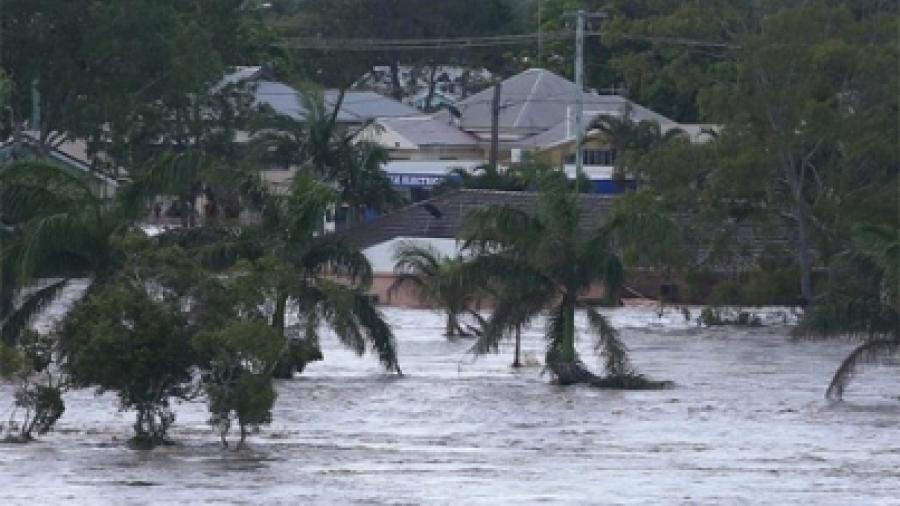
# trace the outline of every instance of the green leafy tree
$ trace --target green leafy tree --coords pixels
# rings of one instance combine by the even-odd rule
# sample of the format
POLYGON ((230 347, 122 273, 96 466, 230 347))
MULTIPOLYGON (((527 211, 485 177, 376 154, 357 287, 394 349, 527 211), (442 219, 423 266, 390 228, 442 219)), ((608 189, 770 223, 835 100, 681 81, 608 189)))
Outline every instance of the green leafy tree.
POLYGON ((675 141, 643 155, 634 165, 640 176, 643 191, 654 195, 656 204, 670 212, 691 212, 707 228, 682 234, 687 237, 708 237, 713 250, 734 242, 738 227, 752 227, 761 243, 771 236, 782 242, 797 270, 797 300, 812 307, 831 284, 826 266, 852 243, 854 223, 867 222, 896 227, 896 185, 898 152, 888 140, 896 136, 897 77, 874 78, 879 69, 898 65, 895 27, 886 21, 896 14, 896 5, 880 2, 862 4, 817 1, 795 4, 767 3, 733 34, 733 39, 740 49, 735 55, 734 78, 703 89, 701 105, 724 124, 720 133, 704 146, 675 141))
MULTIPOLYGON (((39 92, 40 123, 29 128, 39 131, 40 144, 44 150, 68 139, 88 140, 93 155, 109 149, 119 165, 134 168, 127 158, 138 149, 145 149, 150 144, 169 141, 171 121, 183 125, 183 114, 199 103, 193 99, 219 80, 228 66, 260 61, 268 51, 263 47, 267 37, 258 14, 243 0, 131 0, 95 2, 87 0, 73 0, 62 5, 51 0, 9 0, 4 2, 0 28, 3 50, 1 62, 11 80, 10 111, 16 129, 21 130, 31 113, 33 88, 39 92)), ((104 160, 99 155, 94 160, 100 170, 104 160)))
POLYGON ((184 315, 172 301, 157 300, 149 295, 143 287, 123 282, 104 286, 75 306, 65 320, 60 333, 60 345, 65 358, 64 366, 72 385, 79 387, 96 387, 98 392, 111 391, 117 393, 121 409, 134 409, 136 413, 133 442, 136 446, 150 448, 167 442, 167 431, 176 418, 170 407, 170 399, 189 396, 190 368, 195 362, 184 315))
POLYGON ((198 355, 204 371, 204 388, 206 392, 211 416, 209 423, 218 429, 224 447, 228 446, 226 438, 234 419, 240 430, 239 448, 243 445, 250 428, 272 422, 272 409, 276 397, 272 383, 273 373, 282 353, 285 344, 282 336, 263 321, 234 322, 219 331, 202 331, 193 337, 192 344, 198 355))
POLYGON ((458 63, 463 66, 496 68, 508 65, 508 59, 494 48, 483 50, 471 47, 459 49, 435 47, 431 48, 406 48, 340 43, 345 39, 366 40, 426 39, 504 34, 515 31, 513 14, 509 3, 503 0, 463 0, 436 3, 425 0, 310 0, 296 5, 289 16, 273 16, 272 26, 279 34, 288 38, 287 47, 291 48, 290 37, 315 37, 338 42, 304 48, 298 63, 300 74, 330 87, 347 88, 378 65, 388 66, 391 78, 391 94, 399 100, 408 88, 400 75, 400 64, 411 65, 435 82, 431 71, 436 65, 458 63))
POLYGON ((474 347, 476 354, 496 349, 503 336, 531 317, 546 310, 548 314, 546 364, 559 383, 565 385, 587 382, 600 386, 625 387, 647 387, 662 386, 635 373, 628 360, 625 346, 619 339, 616 331, 601 314, 591 307, 586 308, 589 324, 596 338, 596 348, 605 358, 608 378, 596 377, 585 368, 576 351, 575 315, 579 297, 595 283, 603 283, 608 298, 615 298, 623 278, 622 264, 611 248, 610 231, 603 228, 587 231, 581 228, 581 214, 576 194, 569 191, 563 174, 545 176, 541 186, 537 206, 533 214, 507 206, 493 206, 473 211, 467 217, 463 235, 467 247, 476 254, 467 270, 467 275, 475 279, 487 280, 496 278, 517 288, 519 294, 511 299, 499 299, 487 326, 474 347))
POLYGON ((190 246, 188 252, 209 267, 234 279, 230 289, 240 292, 244 314, 265 308, 258 316, 267 320, 278 334, 286 337, 283 360, 276 369, 277 377, 290 377, 310 361, 322 359, 319 349, 319 332, 321 324, 330 327, 341 342, 361 355, 370 346, 388 370, 399 372, 393 333, 367 293, 372 278, 371 267, 360 251, 337 237, 319 235, 325 212, 337 199, 336 191, 328 185, 320 182, 306 169, 297 173, 287 194, 261 193, 261 215, 259 224, 246 227, 237 235, 226 230, 204 227, 188 232, 165 234, 160 240, 190 246), (297 309, 298 321, 288 326, 289 309, 297 309))
POLYGON ((477 296, 472 286, 467 286, 462 275, 465 259, 461 257, 446 257, 429 245, 418 245, 410 242, 400 244, 394 256, 396 264, 394 269, 397 277, 389 289, 389 294, 393 295, 404 289, 409 290, 422 302, 435 305, 446 313, 445 335, 449 337, 465 336, 469 334, 461 326, 460 317, 469 312, 477 296))

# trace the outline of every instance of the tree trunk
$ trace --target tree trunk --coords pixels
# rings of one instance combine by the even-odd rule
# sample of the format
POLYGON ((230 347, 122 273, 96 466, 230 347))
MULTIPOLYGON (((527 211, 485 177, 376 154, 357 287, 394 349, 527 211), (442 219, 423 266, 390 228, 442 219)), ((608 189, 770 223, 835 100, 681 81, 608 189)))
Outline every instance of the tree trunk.
POLYGON ((432 109, 432 101, 434 97, 436 84, 435 80, 435 76, 437 69, 437 64, 432 63, 430 67, 428 82, 428 92, 425 101, 423 109, 426 112, 430 112, 432 109))
POLYGON ((403 89, 399 79, 399 64, 396 58, 392 58, 389 65, 390 69, 391 77, 391 93, 392 97, 398 101, 402 99, 403 93, 403 89))
POLYGON ((565 324, 564 330, 562 356, 560 358, 563 362, 574 363, 576 355, 575 344, 575 302, 574 298, 567 295, 563 299, 565 324))
POLYGON ((452 312, 448 312, 446 323, 445 335, 448 337, 455 337, 457 334, 457 330, 459 326, 457 319, 456 314, 452 312))
POLYGON ((240 431, 240 437, 239 441, 237 445, 237 449, 241 449, 244 446, 246 438, 248 432, 247 429, 246 424, 242 423, 239 423, 240 431))
POLYGON ((521 326, 517 324, 515 334, 515 343, 514 360, 511 367, 517 368, 521 367, 520 357, 521 341, 521 326))
POLYGON ((797 259, 801 277, 801 294, 802 302, 805 307, 810 307, 814 302, 814 296, 812 284, 812 268, 809 250, 809 233, 805 207, 801 195, 800 200, 795 196, 795 213, 797 220, 797 234, 798 244, 797 259))
POLYGON ((276 295, 276 299, 275 303, 276 305, 272 320, 272 327, 278 331, 280 335, 284 335, 286 313, 287 295, 279 291, 276 295))

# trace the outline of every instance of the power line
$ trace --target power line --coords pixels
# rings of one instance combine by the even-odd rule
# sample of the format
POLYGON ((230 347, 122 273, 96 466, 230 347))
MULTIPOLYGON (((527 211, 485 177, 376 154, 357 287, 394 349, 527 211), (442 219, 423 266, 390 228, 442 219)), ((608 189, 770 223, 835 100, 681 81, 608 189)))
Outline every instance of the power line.
MULTIPOLYGON (((425 50, 471 48, 476 47, 495 47, 524 45, 551 40, 567 40, 575 34, 569 29, 560 31, 492 36, 439 38, 389 39, 323 38, 315 37, 301 37, 285 39, 275 44, 282 48, 301 50, 325 50, 371 52, 399 50, 425 50)), ((738 45, 723 42, 692 39, 684 37, 651 36, 585 31, 585 37, 602 37, 607 36, 614 40, 618 39, 643 42, 671 44, 692 47, 727 49, 740 49, 738 45)))

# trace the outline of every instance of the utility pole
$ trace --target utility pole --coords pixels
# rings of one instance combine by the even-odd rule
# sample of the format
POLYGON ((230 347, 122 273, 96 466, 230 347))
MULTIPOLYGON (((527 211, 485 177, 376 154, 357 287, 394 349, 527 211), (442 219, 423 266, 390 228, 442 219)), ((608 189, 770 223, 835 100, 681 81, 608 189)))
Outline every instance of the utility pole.
POLYGON ((32 82, 31 89, 32 108, 31 115, 31 122, 30 129, 39 133, 40 133, 40 119, 41 115, 40 110, 40 101, 39 80, 35 77, 32 82))
POLYGON ((575 192, 579 193, 579 183, 581 175, 583 171, 583 107, 584 69, 583 56, 584 36, 585 14, 584 10, 578 10, 576 17, 576 43, 575 66, 576 93, 575 108, 576 149, 575 160, 576 164, 575 173, 575 192))
POLYGON ((543 47, 542 24, 542 1, 538 0, 537 11, 537 20, 538 42, 538 48, 537 65, 539 68, 542 67, 543 57, 543 47))
POLYGON ((490 160, 489 162, 491 167, 496 171, 498 167, 499 137, 499 116, 501 89, 501 83, 499 82, 494 85, 492 105, 491 141, 490 160))
MULTIPOLYGON (((575 75, 576 85, 575 110, 576 147, 575 160, 576 164, 575 177, 575 191, 579 193, 579 178, 583 172, 583 144, 584 136, 583 113, 584 67, 584 45, 586 20, 589 18, 594 19, 606 19, 606 14, 602 12, 594 13, 587 13, 583 10, 579 10, 575 14, 576 25, 575 58, 575 75)), ((566 17, 572 16, 569 12, 566 17)))

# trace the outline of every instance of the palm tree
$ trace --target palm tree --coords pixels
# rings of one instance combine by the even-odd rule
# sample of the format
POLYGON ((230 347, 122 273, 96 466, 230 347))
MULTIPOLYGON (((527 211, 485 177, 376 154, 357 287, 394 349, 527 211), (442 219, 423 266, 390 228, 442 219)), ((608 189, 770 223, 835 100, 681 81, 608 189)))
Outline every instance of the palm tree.
POLYGON ((0 331, 6 340, 14 341, 16 336, 40 310, 55 299, 72 277, 90 277, 93 284, 101 284, 109 280, 120 263, 118 241, 141 210, 140 201, 129 188, 120 189, 114 201, 108 202, 98 194, 87 177, 52 164, 38 161, 14 163, 0 170, 0 197, 3 221, 12 224, 6 234, 15 237, 2 251, 4 285, 0 299, 0 331), (12 305, 12 296, 30 283, 40 278, 52 278, 57 280, 30 293, 16 309, 12 305))
POLYGON ((389 158, 387 151, 379 145, 364 140, 347 146, 341 151, 340 164, 332 173, 330 179, 336 183, 340 189, 340 201, 348 207, 347 226, 359 223, 365 210, 371 210, 380 213, 403 204, 403 197, 393 189, 390 179, 382 168, 389 158))
POLYGON ((619 116, 609 115, 599 115, 590 122, 586 131, 598 131, 607 139, 618 154, 614 163, 617 177, 623 177, 634 168, 628 158, 627 153, 633 153, 644 154, 674 139, 684 137, 685 133, 681 128, 670 128, 664 132, 658 122, 646 120, 634 121, 630 104, 628 104, 623 115, 619 116))
POLYGON ((657 382, 651 382, 635 373, 629 362, 625 345, 619 340, 617 332, 601 314, 591 307, 586 307, 589 325, 596 339, 595 349, 605 358, 607 378, 596 377, 585 368, 576 351, 575 315, 579 297, 595 283, 602 283, 610 300, 614 299, 623 279, 623 266, 611 247, 610 230, 603 228, 588 231, 582 230, 578 196, 568 190, 564 174, 547 174, 542 180, 535 212, 531 213, 508 206, 491 206, 473 211, 466 218, 463 234, 466 248, 476 254, 465 270, 465 277, 474 280, 495 280, 516 290, 505 290, 507 296, 498 299, 493 314, 473 349, 478 354, 497 349, 499 341, 513 330, 541 312, 548 311, 546 364, 559 383, 564 385, 585 382, 600 386, 645 388, 665 386, 657 382))
POLYGON ((837 258, 831 267, 833 276, 841 276, 841 285, 825 294, 804 317, 799 329, 800 333, 819 335, 847 334, 864 337, 864 342, 850 353, 837 370, 826 392, 826 397, 830 399, 840 399, 853 376, 863 365, 882 362, 900 352, 900 298, 897 291, 900 285, 900 233, 894 225, 859 224, 852 229, 852 247, 837 258))
POLYGON ((261 158, 289 167, 307 165, 313 168, 317 175, 324 178, 333 172, 340 164, 341 151, 350 145, 353 137, 337 125, 336 120, 337 107, 329 113, 321 94, 310 91, 300 93, 298 106, 305 112, 301 119, 269 110, 263 111, 252 120, 250 128, 253 139, 253 144, 261 158))
POLYGON ((380 212, 403 203, 402 197, 395 191, 382 167, 388 160, 388 152, 379 145, 355 138, 358 131, 350 131, 336 122, 342 99, 329 112, 321 93, 305 92, 300 95, 300 105, 305 112, 302 119, 266 111, 255 121, 252 129, 255 139, 254 143, 259 154, 264 159, 275 161, 287 167, 293 166, 311 168, 315 175, 323 181, 336 184, 340 191, 340 201, 349 207, 348 226, 357 223, 365 208, 380 212))
POLYGON ((306 343, 318 343, 318 328, 320 323, 328 324, 343 344, 362 355, 368 341, 387 370, 400 373, 393 333, 366 292, 372 281, 371 265, 360 251, 338 238, 317 235, 325 210, 337 198, 334 190, 317 180, 307 171, 300 171, 294 179, 291 193, 286 196, 269 195, 265 204, 259 237, 264 241, 264 247, 275 261, 275 268, 270 268, 269 285, 275 306, 271 324, 281 332, 285 331, 288 304, 294 301, 299 311, 301 333, 306 343))
POLYGON ((468 311, 476 296, 472 288, 464 284, 461 274, 466 259, 460 257, 450 257, 443 255, 430 245, 419 245, 409 242, 400 243, 395 255, 395 271, 397 278, 389 288, 389 295, 395 295, 401 288, 408 287, 420 301, 434 305, 444 310, 447 316, 444 334, 449 337, 464 336, 468 335, 461 326, 460 317, 468 311))
POLYGON ((438 194, 461 188, 474 189, 482 189, 512 191, 525 190, 531 182, 519 170, 513 170, 501 171, 488 163, 477 167, 471 171, 461 168, 452 169, 445 180, 434 188, 433 193, 438 194))

